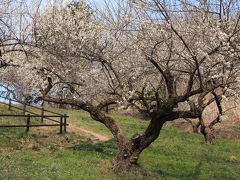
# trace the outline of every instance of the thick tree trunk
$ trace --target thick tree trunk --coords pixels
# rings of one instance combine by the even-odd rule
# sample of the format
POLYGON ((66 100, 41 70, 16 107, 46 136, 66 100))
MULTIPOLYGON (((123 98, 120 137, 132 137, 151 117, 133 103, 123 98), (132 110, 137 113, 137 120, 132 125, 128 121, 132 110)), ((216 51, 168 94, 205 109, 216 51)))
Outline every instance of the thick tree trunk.
POLYGON ((208 144, 213 144, 213 140, 215 137, 213 131, 213 130, 208 127, 201 127, 201 132, 204 136, 205 142, 208 144))
POLYGON ((92 109, 91 114, 92 118, 103 123, 106 127, 110 130, 117 142, 118 150, 113 169, 119 172, 126 172, 130 170, 134 170, 135 172, 139 171, 137 169, 137 161, 140 153, 136 153, 138 149, 134 149, 134 141, 130 140, 125 136, 120 128, 111 117, 107 116, 106 116, 99 110, 97 110, 93 111, 92 109))
POLYGON ((199 122, 191 127, 193 127, 193 133, 199 133, 200 122, 199 122))
POLYGON ((131 171, 136 172, 138 171, 137 168, 138 167, 137 162, 139 158, 140 154, 141 153, 137 153, 137 151, 133 152, 131 148, 125 146, 118 149, 118 152, 115 161, 114 165, 114 169, 120 172, 124 172, 131 171))
POLYGON ((123 141, 122 145, 118 140, 118 151, 116 159, 114 166, 114 169, 118 171, 122 171, 122 172, 131 170, 138 174, 140 174, 137 167, 138 167, 138 160, 142 151, 145 149, 153 142, 158 138, 163 125, 166 121, 162 121, 160 118, 154 117, 153 116, 147 129, 146 130, 143 135, 135 134, 133 136, 129 142, 129 140, 123 141))
POLYGON ((201 116, 199 119, 201 126, 200 131, 204 136, 205 142, 208 144, 213 144, 213 140, 215 137, 213 132, 213 128, 211 128, 208 126, 206 126, 201 116))

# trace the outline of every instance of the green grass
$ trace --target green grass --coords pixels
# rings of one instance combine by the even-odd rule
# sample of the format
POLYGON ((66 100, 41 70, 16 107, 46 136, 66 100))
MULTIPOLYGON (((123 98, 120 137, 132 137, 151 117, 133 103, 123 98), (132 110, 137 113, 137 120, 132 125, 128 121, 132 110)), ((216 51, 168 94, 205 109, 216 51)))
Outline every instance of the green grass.
MULTIPOLYGON (((41 129, 35 130, 31 130, 29 134, 25 134, 25 129, 6 129, 0 131, 0 179, 96 179, 136 179, 131 173, 125 174, 117 174, 111 170, 112 162, 116 153, 116 145, 113 139, 106 142, 101 142, 94 144, 89 143, 84 137, 76 133, 70 132, 65 136, 56 135, 54 131, 44 131, 40 133, 41 129), (40 149, 28 148, 28 144, 37 144, 40 149)), ((240 179, 240 144, 233 140, 216 138, 213 146, 205 144, 202 136, 182 131, 165 126, 162 131, 160 137, 147 149, 142 154, 139 163, 141 170, 148 173, 147 179, 230 179, 240 179)), ((111 137, 107 129, 102 125, 97 122, 91 120, 88 114, 81 111, 73 110, 56 110, 62 113, 66 113, 70 116, 69 123, 111 137)), ((113 115, 119 124, 129 136, 136 132, 142 132, 149 122, 141 120, 118 115, 113 115)))

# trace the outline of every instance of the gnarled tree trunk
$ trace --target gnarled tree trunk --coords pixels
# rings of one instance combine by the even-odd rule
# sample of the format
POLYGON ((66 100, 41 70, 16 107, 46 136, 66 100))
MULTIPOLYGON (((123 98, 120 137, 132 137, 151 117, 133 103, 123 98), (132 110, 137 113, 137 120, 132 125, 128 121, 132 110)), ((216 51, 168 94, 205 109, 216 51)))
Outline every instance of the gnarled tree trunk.
POLYGON ((205 125, 204 121, 203 120, 201 116, 199 119, 201 126, 200 131, 204 136, 205 142, 208 144, 213 144, 213 140, 215 137, 213 131, 213 129, 205 125))
POLYGON ((127 140, 123 141, 122 142, 118 141, 118 151, 116 159, 114 166, 114 169, 122 171, 127 171, 130 169, 136 169, 137 167, 137 163, 140 155, 142 151, 146 148, 159 137, 160 132, 165 121, 162 120, 156 117, 152 117, 152 118, 147 129, 146 130, 143 135, 137 134, 137 133, 132 136, 131 140, 127 140))
POLYGON ((204 136, 205 142, 208 144, 213 144, 213 140, 215 137, 213 132, 212 129, 211 129, 208 127, 201 127, 201 132, 204 136))

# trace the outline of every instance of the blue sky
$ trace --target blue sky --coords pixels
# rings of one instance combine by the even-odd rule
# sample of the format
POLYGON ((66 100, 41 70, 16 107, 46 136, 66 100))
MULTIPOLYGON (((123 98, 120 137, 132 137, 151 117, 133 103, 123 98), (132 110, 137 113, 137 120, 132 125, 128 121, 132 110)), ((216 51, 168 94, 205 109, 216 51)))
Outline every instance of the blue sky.
MULTIPOLYGON (((0 97, 0 102, 8 102, 8 101, 0 97)), ((0 92, 2 91, 6 91, 5 90, 4 88, 0 86, 0 92)))
MULTIPOLYGON (((3 91, 4 90, 1 86, 0 89, 0 91, 3 91)), ((0 100, 1 103, 3 101, 1 97, 0 100)))

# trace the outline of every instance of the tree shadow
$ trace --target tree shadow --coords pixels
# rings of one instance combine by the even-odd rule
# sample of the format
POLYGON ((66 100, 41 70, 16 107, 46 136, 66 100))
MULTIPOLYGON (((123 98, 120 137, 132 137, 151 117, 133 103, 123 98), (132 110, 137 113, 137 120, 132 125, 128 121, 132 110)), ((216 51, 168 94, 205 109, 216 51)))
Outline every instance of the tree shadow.
POLYGON ((194 173, 193 174, 195 179, 199 179, 199 178, 201 174, 201 170, 202 162, 200 162, 195 166, 194 171, 194 173))
POLYGON ((94 143, 96 144, 90 143, 84 143, 75 145, 69 148, 72 150, 75 151, 81 151, 94 152, 99 153, 106 156, 114 156, 116 153, 117 146, 115 141, 112 139, 107 141, 102 142, 94 143))
POLYGON ((159 170, 155 171, 160 177, 168 178, 181 179, 187 180, 188 178, 189 180, 196 179, 194 180, 200 179, 201 172, 202 162, 199 162, 193 169, 188 171, 187 169, 183 172, 181 174, 175 173, 177 174, 173 173, 163 170, 159 170))

